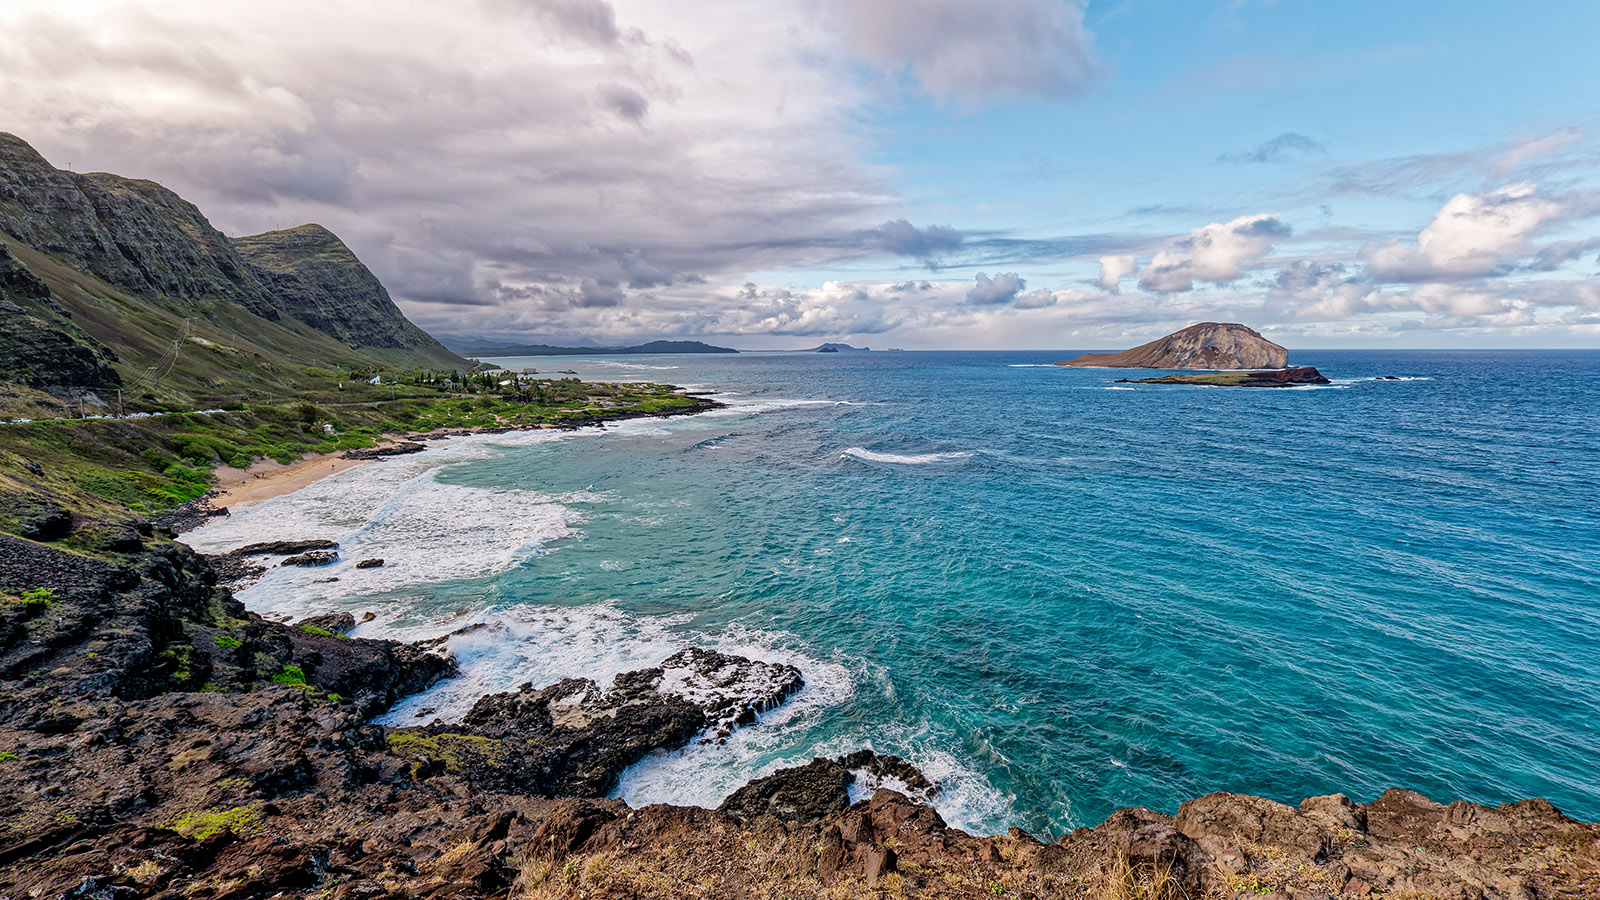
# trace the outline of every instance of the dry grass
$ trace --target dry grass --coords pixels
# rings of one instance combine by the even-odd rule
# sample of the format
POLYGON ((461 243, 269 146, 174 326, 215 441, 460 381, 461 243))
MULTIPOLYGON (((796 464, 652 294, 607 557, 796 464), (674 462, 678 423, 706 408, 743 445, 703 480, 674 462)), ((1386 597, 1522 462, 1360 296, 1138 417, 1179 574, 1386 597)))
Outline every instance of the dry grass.
POLYGON ((1106 871, 1104 885, 1100 896, 1101 900, 1184 900, 1183 893, 1177 883, 1171 876, 1171 864, 1161 868, 1145 865, 1134 866, 1124 857, 1119 856, 1106 871))

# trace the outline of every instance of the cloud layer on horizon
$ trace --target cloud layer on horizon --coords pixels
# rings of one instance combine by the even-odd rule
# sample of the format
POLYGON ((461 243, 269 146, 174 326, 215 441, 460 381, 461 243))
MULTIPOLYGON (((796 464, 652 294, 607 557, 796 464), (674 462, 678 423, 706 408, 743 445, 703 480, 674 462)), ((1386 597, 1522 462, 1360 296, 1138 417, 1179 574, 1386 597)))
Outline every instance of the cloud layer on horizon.
POLYGON ((757 15, 731 0, 688 7, 640 0, 478 0, 450 8, 414 7, 403 17, 374 0, 327 4, 288 0, 271 8, 65 0, 58 8, 0 12, 0 119, 60 165, 162 179, 235 235, 319 220, 345 238, 422 326, 449 333, 560 334, 608 339, 728 336, 760 341, 893 333, 907 345, 1034 346, 1050 333, 1106 345, 1153 336, 1198 319, 1234 318, 1305 335, 1392 335, 1426 329, 1600 336, 1595 272, 1600 243, 1587 229, 1600 204, 1582 180, 1593 175, 1595 137, 1574 127, 1463 151, 1361 162, 1320 160, 1328 146, 1295 130, 1219 159, 1264 172, 1291 158, 1324 166, 1325 177, 1297 200, 1405 196, 1436 211, 1403 230, 1340 229, 1321 218, 1264 211, 1293 206, 1253 201, 1170 228, 1026 236, 909 215, 892 169, 871 162, 874 136, 860 119, 889 90, 948 108, 1079 96, 1106 78, 1078 1, 998 0, 981 8, 948 0, 917 3, 778 2, 757 15), (833 277, 861 266, 901 273, 893 279, 833 277))

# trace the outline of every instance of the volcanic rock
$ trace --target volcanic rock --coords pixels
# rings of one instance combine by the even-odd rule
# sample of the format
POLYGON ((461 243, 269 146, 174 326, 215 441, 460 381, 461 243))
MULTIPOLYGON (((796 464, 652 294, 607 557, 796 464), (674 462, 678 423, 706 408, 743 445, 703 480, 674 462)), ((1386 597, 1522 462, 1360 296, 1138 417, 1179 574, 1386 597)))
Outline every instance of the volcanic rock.
POLYGON ((1239 323, 1208 323, 1193 325, 1159 339, 1119 353, 1086 355, 1057 365, 1089 367, 1222 370, 1227 369, 1278 369, 1287 365, 1288 351, 1283 347, 1265 339, 1257 332, 1239 323))
POLYGON ((1192 385, 1196 386, 1245 387, 1293 387, 1299 385, 1323 385, 1332 383, 1314 367, 1297 367, 1268 371, 1230 371, 1195 374, 1177 374, 1145 379, 1118 379, 1116 383, 1192 385))

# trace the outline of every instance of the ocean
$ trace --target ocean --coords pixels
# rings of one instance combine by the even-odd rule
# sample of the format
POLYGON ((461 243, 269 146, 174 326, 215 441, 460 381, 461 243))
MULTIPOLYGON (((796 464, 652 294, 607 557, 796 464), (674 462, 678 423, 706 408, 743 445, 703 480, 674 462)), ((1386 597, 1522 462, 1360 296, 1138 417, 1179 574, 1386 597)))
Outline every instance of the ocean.
POLYGON ((484 692, 652 666, 680 647, 697 645, 798 665, 807 688, 726 742, 654 756, 628 770, 617 793, 629 802, 713 805, 752 776, 861 747, 904 756, 944 785, 936 805, 951 824, 989 834, 1017 825, 1041 837, 1097 822, 1117 807, 1142 805, 1172 813, 1183 800, 1219 789, 1289 801, 1339 790, 1366 802, 1390 786, 1491 804, 1539 795, 1585 821, 1600 817, 1600 352, 1295 351, 1292 363, 1318 366, 1334 384, 1285 390, 1115 385, 1128 371, 1051 367, 1076 351, 805 353, 496 360, 514 368, 573 369, 586 379, 659 381, 717 393, 726 410, 569 433, 529 432, 456 439, 427 452, 360 467, 186 535, 197 549, 217 551, 257 540, 324 537, 341 541, 343 562, 325 569, 277 569, 239 596, 262 614, 375 613, 355 634, 413 639, 489 623, 450 642, 464 674, 398 706, 381 721, 398 725, 459 717, 484 692), (383 569, 353 570, 362 557, 384 557, 383 569))

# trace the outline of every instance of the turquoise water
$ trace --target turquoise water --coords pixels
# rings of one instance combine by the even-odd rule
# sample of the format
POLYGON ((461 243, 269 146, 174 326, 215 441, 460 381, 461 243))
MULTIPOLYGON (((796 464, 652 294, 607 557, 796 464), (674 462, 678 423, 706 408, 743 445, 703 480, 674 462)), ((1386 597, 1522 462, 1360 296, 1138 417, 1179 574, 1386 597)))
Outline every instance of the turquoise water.
POLYGON ((1586 820, 1600 817, 1600 352, 1296 352, 1337 381, 1327 389, 1255 390, 1112 385, 1128 372, 1047 367, 1065 353, 760 354, 506 361, 595 378, 659 380, 723 393, 731 409, 688 420, 629 423, 602 433, 506 435, 358 470, 193 535, 202 548, 271 536, 325 535, 344 540, 347 560, 377 554, 392 560, 384 583, 309 585, 307 573, 278 573, 243 596, 263 611, 380 610, 368 633, 441 633, 468 621, 498 623, 453 645, 468 670, 462 681, 395 712, 399 722, 426 704, 448 715, 480 692, 575 673, 604 678, 693 642, 797 662, 812 683, 797 701, 728 743, 647 760, 623 781, 626 800, 713 803, 754 773, 863 745, 906 756, 946 782, 940 810, 965 828, 1054 834, 1134 804, 1172 811, 1181 800, 1220 788, 1288 800, 1339 790, 1365 800, 1392 786, 1491 803, 1537 795, 1586 820))

